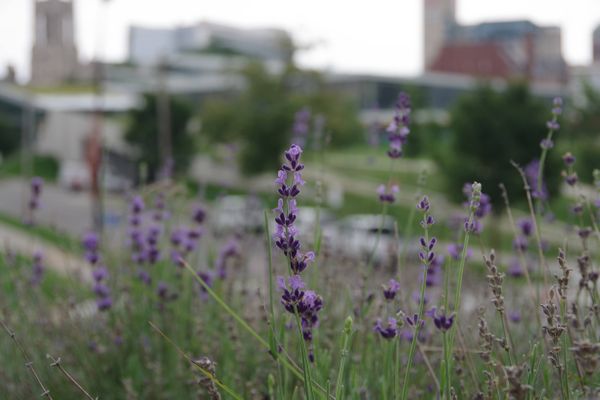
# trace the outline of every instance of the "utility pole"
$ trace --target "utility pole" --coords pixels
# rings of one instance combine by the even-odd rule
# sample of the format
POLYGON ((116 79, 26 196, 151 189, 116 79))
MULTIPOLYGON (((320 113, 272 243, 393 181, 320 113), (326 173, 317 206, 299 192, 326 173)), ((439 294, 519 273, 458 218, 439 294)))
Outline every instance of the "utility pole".
POLYGON ((103 179, 103 144, 104 110, 103 98, 104 90, 103 84, 104 74, 103 65, 101 59, 101 54, 104 48, 104 36, 107 24, 105 16, 107 0, 102 0, 100 7, 102 7, 100 18, 98 18, 96 45, 96 51, 93 76, 93 85, 95 97, 95 109, 93 118, 91 131, 86 144, 86 158, 90 175, 91 216, 93 229, 101 235, 103 231, 104 214, 103 193, 102 185, 103 179))
POLYGON ((30 89, 25 89, 22 102, 21 125, 21 152, 20 156, 21 174, 26 181, 23 191, 22 198, 22 207, 21 211, 23 220, 28 221, 31 216, 31 211, 28 205, 28 201, 30 190, 29 182, 33 175, 33 163, 32 146, 36 122, 35 117, 34 99, 30 89))

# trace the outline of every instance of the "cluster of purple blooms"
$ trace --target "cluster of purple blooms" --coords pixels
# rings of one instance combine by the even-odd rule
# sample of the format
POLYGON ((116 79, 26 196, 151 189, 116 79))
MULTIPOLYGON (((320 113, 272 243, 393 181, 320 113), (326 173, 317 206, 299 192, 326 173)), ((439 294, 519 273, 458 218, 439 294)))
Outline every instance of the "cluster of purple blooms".
POLYGON ((40 284, 43 278, 45 267, 43 259, 43 254, 40 250, 36 250, 33 255, 33 259, 31 283, 32 285, 36 286, 40 284))
POLYGON ((544 201, 546 201, 549 197, 547 186, 545 181, 542 181, 541 187, 542 188, 538 189, 538 184, 539 160, 534 159, 525 166, 524 171, 527 182, 531 189, 531 197, 544 201))
POLYGON ((381 184, 377 189, 377 193, 379 197, 380 202, 385 203, 390 203, 390 204, 395 202, 395 195, 399 192, 399 188, 398 185, 394 184, 388 187, 384 186, 386 185, 381 184))
MULTIPOLYGON (((302 150, 300 146, 294 144, 284 153, 285 161, 278 173, 276 181, 279 196, 278 205, 274 210, 276 214, 275 220, 276 228, 274 235, 275 244, 283 253, 288 261, 292 276, 288 279, 287 284, 283 277, 278 277, 278 285, 282 293, 281 302, 286 310, 292 314, 296 314, 300 317, 303 337, 310 346, 313 336, 313 329, 318 323, 318 313, 323 307, 322 298, 313 291, 305 289, 305 285, 300 275, 308 266, 314 260, 315 256, 313 252, 302 253, 300 250, 301 244, 298 238, 298 232, 294 224, 297 217, 297 211, 296 198, 304 184, 301 174, 304 166, 300 161, 302 150)), ((309 353, 309 360, 314 361, 314 354, 311 347, 309 353)))
POLYGON ((448 331, 452 327, 456 313, 452 313, 448 315, 443 311, 438 310, 434 307, 428 311, 428 315, 433 319, 434 324, 437 329, 444 333, 448 331))
POLYGON ((489 195, 481 192, 481 185, 478 183, 466 183, 463 187, 463 192, 468 199, 468 201, 464 203, 464 205, 468 212, 474 214, 470 222, 468 216, 465 219, 464 226, 465 230, 475 234, 480 234, 483 229, 483 225, 482 220, 491 213, 492 209, 491 199, 489 195))
POLYGON ((563 170, 562 175, 566 184, 572 187, 576 185, 578 181, 578 177, 576 172, 575 172, 573 167, 576 160, 574 156, 570 152, 566 152, 562 157, 564 164, 567 170, 563 170))
POLYGON ((195 251, 198 245, 200 239, 204 233, 202 226, 206 216, 205 209, 198 204, 191 215, 195 225, 190 227, 179 227, 173 230, 170 237, 170 241, 172 246, 171 253, 171 261, 180 267, 184 267, 182 261, 191 253, 195 251))
MULTIPOLYGON (((529 247, 529 241, 533 233, 534 226, 532 220, 528 218, 523 218, 516 222, 519 229, 519 232, 513 241, 513 248, 517 251, 519 251, 525 254, 529 247)), ((523 276, 524 272, 524 268, 528 268, 528 265, 521 265, 521 263, 517 257, 513 257, 509 263, 507 271, 510 276, 517 278, 523 276)))
POLYGON ((166 201, 164 192, 160 192, 155 196, 154 203, 154 207, 155 209, 153 215, 153 220, 158 223, 165 220, 169 218, 169 213, 166 206, 166 201))
POLYGON ((560 126, 557 120, 558 116, 562 114, 562 107, 563 103, 562 98, 558 97, 553 99, 552 119, 547 122, 547 126, 549 133, 547 137, 543 139, 540 143, 540 147, 545 150, 551 149, 554 145, 551 136, 554 132, 560 129, 560 126))
POLYGON ((85 252, 86 259, 93 268, 92 275, 94 282, 93 290, 96 296, 96 303, 98 310, 103 311, 109 310, 112 306, 112 301, 109 288, 105 283, 108 277, 108 269, 100 263, 99 246, 99 236, 94 232, 89 232, 84 235, 82 242, 85 252))
POLYGON ((389 144, 388 156, 393 159, 400 158, 403 153, 403 146, 407 141, 410 131, 409 127, 410 121, 411 107, 409 95, 401 91, 398 97, 395 107, 395 115, 393 120, 387 128, 389 144))

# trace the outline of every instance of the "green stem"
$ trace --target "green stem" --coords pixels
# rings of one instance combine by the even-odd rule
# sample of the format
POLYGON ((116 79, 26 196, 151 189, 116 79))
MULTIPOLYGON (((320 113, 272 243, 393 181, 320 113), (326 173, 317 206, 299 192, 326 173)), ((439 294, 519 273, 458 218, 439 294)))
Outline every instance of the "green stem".
MULTIPOLYGON (((416 348, 416 342, 417 342, 424 310, 424 299, 427 276, 428 263, 425 263, 424 268, 423 278, 421 283, 419 305, 417 321, 415 321, 415 325, 407 362, 404 377, 402 393, 401 399, 404 400, 407 398, 409 377, 410 371, 416 348)), ((425 242, 429 244, 429 236, 427 228, 425 224, 424 229, 425 242)), ((424 222, 427 218, 427 212, 425 212, 423 218, 424 222)))
POLYGON ((447 332, 443 332, 443 342, 444 362, 444 366, 445 382, 444 389, 446 400, 450 399, 451 378, 450 371, 450 359, 449 348, 448 337, 447 332))
POLYGON ((312 386, 312 380, 310 374, 310 365, 305 341, 304 340, 299 314, 295 305, 294 308, 294 314, 301 346, 304 380, 305 384, 304 386, 307 400, 312 400, 314 396, 312 386))
POLYGON ((345 323, 343 344, 342 351, 340 359, 340 364, 337 378, 336 382, 336 386, 335 399, 341 400, 344 392, 343 383, 343 379, 345 366, 346 362, 349 352, 349 346, 350 340, 352 333, 352 317, 348 316, 345 323))

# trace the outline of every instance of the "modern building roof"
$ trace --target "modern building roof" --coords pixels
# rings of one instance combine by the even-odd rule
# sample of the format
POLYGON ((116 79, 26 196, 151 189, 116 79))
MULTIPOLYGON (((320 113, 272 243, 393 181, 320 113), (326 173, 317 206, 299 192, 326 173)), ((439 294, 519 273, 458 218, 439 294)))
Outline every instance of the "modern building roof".
POLYGON ((516 71, 512 64, 501 47, 493 43, 452 43, 446 45, 442 48, 434 62, 430 66, 430 70, 450 73, 465 74, 480 78, 489 78, 493 77, 508 78, 514 75, 516 71))

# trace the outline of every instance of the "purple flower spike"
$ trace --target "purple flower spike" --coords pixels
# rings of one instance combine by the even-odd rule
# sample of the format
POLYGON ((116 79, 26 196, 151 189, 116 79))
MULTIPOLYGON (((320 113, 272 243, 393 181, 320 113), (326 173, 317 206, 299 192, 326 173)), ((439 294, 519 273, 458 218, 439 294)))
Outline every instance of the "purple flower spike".
POLYGON ((202 206, 198 205, 194 210, 193 215, 193 220, 198 224, 202 224, 204 221, 206 217, 206 212, 204 208, 202 206))
POLYGON ((392 339, 396 337, 398 333, 398 325, 396 319, 389 317, 386 325, 383 325, 381 319, 378 319, 374 327, 374 331, 378 333, 385 339, 392 339))
POLYGON ((386 186, 382 184, 377 189, 377 193, 379 196, 379 200, 383 203, 387 202, 388 203, 393 203, 395 200, 395 195, 399 192, 399 188, 398 185, 391 185, 391 187, 387 188, 386 187, 386 186))
POLYGON ((528 218, 523 218, 518 221, 517 224, 520 229, 522 234, 526 237, 532 236, 531 235, 533 231, 533 222, 528 218))
POLYGON ((401 157, 403 153, 403 146, 407 141, 410 131, 409 126, 411 109, 409 96, 405 93, 401 92, 396 103, 394 119, 387 128, 389 144, 388 156, 393 159, 401 157))
POLYGON ((132 214, 140 214, 144 209, 144 202, 142 198, 137 195, 132 198, 130 205, 130 210, 132 214))
POLYGON ((390 279, 387 286, 383 284, 383 293, 386 300, 391 301, 393 300, 400 289, 400 284, 394 279, 390 279))
POLYGON ((100 282, 108 278, 108 271, 106 267, 104 266, 100 266, 96 268, 92 271, 92 274, 93 278, 96 282, 100 282))
POLYGON ((565 166, 569 167, 573 166, 576 160, 576 158, 569 152, 568 152, 564 154, 562 158, 565 165, 565 166))
POLYGON ((434 316, 433 317, 434 324, 439 331, 446 332, 452 327, 454 319, 454 313, 453 313, 448 316, 443 313, 439 313, 436 311, 434 316))
POLYGON ((99 311, 105 311, 109 310, 112 306, 112 301, 110 297, 102 297, 96 300, 97 307, 99 311))

